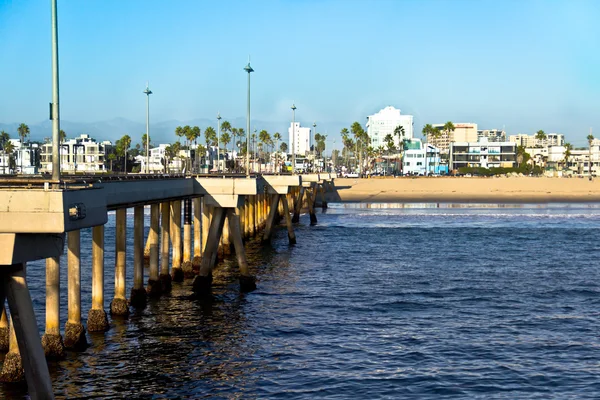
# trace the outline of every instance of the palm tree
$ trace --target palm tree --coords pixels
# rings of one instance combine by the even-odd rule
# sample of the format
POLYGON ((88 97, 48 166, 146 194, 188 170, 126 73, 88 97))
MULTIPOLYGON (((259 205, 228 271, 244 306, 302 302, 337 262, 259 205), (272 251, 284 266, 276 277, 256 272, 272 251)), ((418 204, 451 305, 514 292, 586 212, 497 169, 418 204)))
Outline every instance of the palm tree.
MULTIPOLYGON (((536 133, 535 137, 540 143, 547 138, 547 136, 543 130, 538 130, 536 133)), ((538 147, 542 147, 541 143, 540 144, 539 142, 538 147)))
MULTIPOLYGON (((394 135, 398 138, 400 159, 401 158, 402 160, 402 155, 406 144, 405 132, 405 128, 401 125, 398 125, 394 130, 394 135)), ((401 174, 403 171, 403 161, 402 161, 400 170, 401 174)), ((395 163, 398 164, 398 162, 395 163)))
POLYGON ((122 138, 117 141, 117 153, 122 156, 124 156, 124 172, 127 173, 127 157, 128 149, 130 148, 131 144, 131 139, 129 135, 125 134, 122 138))
POLYGON ((110 162, 110 167, 111 173, 113 170, 113 161, 117 160, 116 159, 116 154, 114 153, 110 153, 107 157, 110 162))
POLYGON ((276 156, 275 161, 275 172, 279 172, 277 171, 278 163, 278 155, 277 151, 279 142, 281 140, 281 136, 279 132, 276 132, 273 136, 273 137, 275 140, 275 152, 276 156))
POLYGON ((6 132, 3 130, 1 131, 0 132, 0 147, 4 148, 5 143, 7 143, 10 139, 10 135, 6 132))
POLYGON ((66 135, 65 131, 61 129, 60 131, 59 129, 59 144, 62 144, 66 139, 66 135))
POLYGON ((384 141, 386 145, 388 153, 388 160, 386 163, 386 168, 384 174, 388 173, 387 172, 389 161, 389 156, 391 152, 395 150, 395 146, 394 139, 392 135, 393 134, 388 134, 384 137, 384 141))
POLYGON ((430 174, 429 173, 429 166, 427 158, 428 146, 427 147, 429 135, 430 136, 435 137, 438 132, 439 134, 439 131, 430 124, 426 124, 422 129, 422 133, 425 139, 425 161, 426 175, 430 174))
POLYGON ((564 146, 565 150, 564 151, 564 164, 568 171, 568 163, 569 159, 571 156, 571 151, 573 148, 573 146, 569 143, 565 143, 564 146))
MULTIPOLYGON (((450 133, 453 132, 454 132, 455 128, 454 124, 450 121, 448 121, 443 125, 442 130, 446 135, 448 138, 449 140, 450 138, 450 133)), ((435 137, 438 138, 439 138, 440 134, 438 133, 439 134, 435 137)), ((441 158, 441 153, 440 155, 440 160, 441 158)))
POLYGON ((591 181, 592 177, 592 160, 591 151, 592 143, 594 139, 594 136, 590 133, 587 137, 589 149, 589 178, 591 181))
POLYGON ((22 150, 24 149, 25 145, 25 139, 29 136, 30 132, 28 125, 21 123, 17 129, 19 137, 20 137, 21 141, 21 153, 19 159, 20 157, 21 169, 21 174, 23 171, 23 154, 22 150))
POLYGON ((173 145, 169 145, 165 147, 165 151, 164 162, 165 173, 170 173, 170 169, 169 167, 170 163, 170 160, 174 158, 175 153, 173 147, 173 145))
MULTIPOLYGON (((9 172, 13 159, 13 155, 15 148, 12 142, 8 141, 6 141, 3 145, 3 151, 5 155, 8 155, 8 160, 9 172)), ((3 159, 3 174, 5 174, 5 169, 6 165, 3 159)))

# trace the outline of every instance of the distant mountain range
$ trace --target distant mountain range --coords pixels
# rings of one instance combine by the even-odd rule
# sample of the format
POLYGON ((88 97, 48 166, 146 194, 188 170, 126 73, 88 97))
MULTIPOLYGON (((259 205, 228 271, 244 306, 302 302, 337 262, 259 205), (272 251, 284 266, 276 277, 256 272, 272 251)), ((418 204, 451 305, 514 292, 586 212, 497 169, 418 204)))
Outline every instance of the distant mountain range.
MULTIPOLYGON (((126 134, 130 135, 134 144, 140 142, 142 136, 146 131, 146 123, 141 123, 122 118, 115 118, 110 120, 87 123, 61 120, 61 127, 69 139, 84 133, 99 141, 108 140, 114 143, 118 139, 126 134)), ((203 118, 186 121, 170 120, 150 124, 150 135, 152 144, 169 143, 174 143, 177 139, 174 133, 176 127, 188 125, 193 126, 199 126, 203 132, 207 126, 217 127, 216 121, 203 118)), ((287 130, 290 125, 290 121, 271 121, 251 120, 252 131, 255 127, 259 131, 265 128, 272 136, 276 131, 280 133, 285 142, 288 138, 287 130)), ((50 138, 52 134, 52 123, 49 119, 40 123, 28 124, 30 131, 30 139, 36 141, 42 141, 46 138, 50 138)), ((324 131, 337 132, 333 135, 329 135, 329 147, 335 138, 343 125, 339 123, 329 123, 318 126, 317 130, 320 134, 324 131)), ((20 123, 0 123, 0 129, 9 133, 12 138, 18 138, 17 129, 20 123)), ((246 119, 242 117, 228 120, 233 127, 246 129, 246 119)), ((335 147, 340 147, 341 140, 337 140, 338 145, 335 147)), ((200 142, 204 143, 204 134, 200 142)))

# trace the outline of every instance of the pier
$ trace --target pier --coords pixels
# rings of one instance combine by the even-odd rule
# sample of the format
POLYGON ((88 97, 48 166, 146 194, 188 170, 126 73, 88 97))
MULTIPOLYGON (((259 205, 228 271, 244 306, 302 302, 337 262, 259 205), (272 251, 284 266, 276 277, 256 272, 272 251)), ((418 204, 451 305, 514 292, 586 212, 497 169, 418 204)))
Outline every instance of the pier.
POLYGON ((109 318, 127 318, 131 307, 142 308, 152 299, 169 292, 173 284, 187 284, 197 299, 211 299, 212 271, 218 264, 218 254, 235 254, 238 266, 240 290, 248 293, 256 288, 256 278, 250 274, 243 241, 258 236, 266 245, 280 221, 285 224, 290 245, 297 243, 293 223, 299 221, 301 209, 308 209, 311 226, 317 223, 314 207, 320 193, 322 207, 326 207, 325 192, 330 189, 335 176, 331 174, 287 175, 255 175, 247 177, 235 175, 149 175, 62 177, 58 183, 38 178, 11 177, 0 179, 0 260, 2 279, 0 294, 3 303, 8 300, 9 315, 3 309, 0 321, 0 351, 8 351, 0 376, 1 380, 11 382, 26 379, 30 396, 34 399, 54 399, 46 358, 62 358, 66 351, 82 351, 88 346, 85 333, 110 330, 109 318), (46 311, 45 332, 40 339, 27 279, 27 262, 46 259, 46 311), (68 274, 68 320, 61 335, 60 323, 60 261, 66 242, 68 274), (115 265, 104 265, 104 225, 108 220, 108 211, 116 212, 115 265), (81 269, 92 267, 92 304, 86 325, 82 321, 81 298, 81 269), (92 243, 82 245, 91 247, 92 266, 80 265, 81 244, 80 229, 92 228, 92 243), (107 310, 104 295, 104 268, 114 270, 115 294, 107 310), (126 252, 133 252, 133 277, 126 276, 126 252), (150 227, 148 235, 144 237, 144 209, 147 205, 150 209, 150 227), (133 223, 133 246, 127 247, 127 223, 133 223), (127 279, 133 279, 133 287, 129 295, 125 292, 127 279), (129 207, 134 209, 133 220, 126 218, 129 207), (144 264, 148 266, 148 281, 144 282, 144 264))

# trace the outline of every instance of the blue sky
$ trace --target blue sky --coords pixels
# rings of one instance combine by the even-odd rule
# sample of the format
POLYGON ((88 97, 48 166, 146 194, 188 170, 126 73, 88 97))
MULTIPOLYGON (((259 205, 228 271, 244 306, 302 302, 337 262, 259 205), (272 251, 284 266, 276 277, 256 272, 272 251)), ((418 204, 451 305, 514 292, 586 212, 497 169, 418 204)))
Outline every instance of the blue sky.
MULTIPOLYGON (((281 124, 282 133, 291 119, 291 102, 297 104, 296 119, 307 125, 315 121, 334 139, 342 128, 356 120, 364 124, 367 116, 390 104, 415 117, 415 131, 420 131, 424 123, 477 122, 480 128, 506 128, 509 134, 532 133, 537 130, 564 133, 572 144, 582 146, 591 126, 600 137, 600 1, 460 1, 456 0, 372 1, 226 1, 58 0, 61 95, 61 117, 65 120, 91 123, 119 117, 145 122, 144 85, 150 80, 152 119, 156 121, 213 118, 218 110, 227 120, 246 116, 246 73, 242 70, 251 54, 252 73, 252 118, 281 124)), ((0 122, 34 124, 47 119, 51 93, 50 0, 0 0, 0 122)))

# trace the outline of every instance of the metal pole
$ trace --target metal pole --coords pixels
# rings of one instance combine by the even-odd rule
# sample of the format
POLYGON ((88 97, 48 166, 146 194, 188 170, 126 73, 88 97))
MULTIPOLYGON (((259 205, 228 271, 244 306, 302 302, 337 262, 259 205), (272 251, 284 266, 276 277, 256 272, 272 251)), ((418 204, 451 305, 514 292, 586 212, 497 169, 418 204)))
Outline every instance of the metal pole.
POLYGON ((52 0, 51 4, 52 32, 52 180, 57 187, 60 181, 60 172, 59 137, 60 125, 59 102, 59 78, 58 55, 58 34, 57 11, 57 0, 52 0))
POLYGON ((149 90, 148 83, 146 89, 143 93, 147 94, 147 108, 146 139, 146 173, 150 173, 149 164, 149 144, 150 140, 149 133, 149 95, 153 92, 149 90))
POLYGON ((295 113, 296 107, 294 103, 291 108, 293 111, 292 135, 292 174, 296 173, 295 172, 295 113))
POLYGON ((217 116, 218 124, 218 130, 217 135, 218 133, 217 150, 217 173, 220 172, 220 123, 221 117, 219 112, 217 116))
POLYGON ((247 108, 246 143, 246 175, 249 176, 250 174, 249 163, 250 165, 249 159, 250 131, 250 73, 254 71, 250 65, 250 61, 244 69, 248 74, 247 98, 247 108))
POLYGON ((313 138, 316 137, 316 126, 317 126, 316 122, 313 122, 313 131, 311 139, 313 149, 311 152, 313 156, 313 158, 311 172, 315 173, 316 159, 316 144, 313 138))

